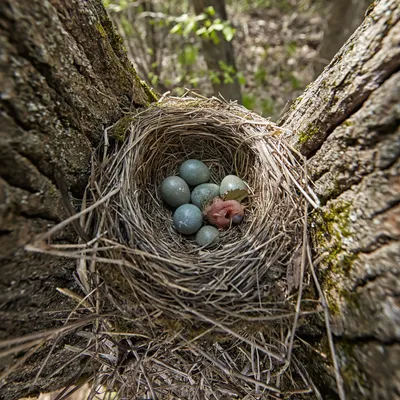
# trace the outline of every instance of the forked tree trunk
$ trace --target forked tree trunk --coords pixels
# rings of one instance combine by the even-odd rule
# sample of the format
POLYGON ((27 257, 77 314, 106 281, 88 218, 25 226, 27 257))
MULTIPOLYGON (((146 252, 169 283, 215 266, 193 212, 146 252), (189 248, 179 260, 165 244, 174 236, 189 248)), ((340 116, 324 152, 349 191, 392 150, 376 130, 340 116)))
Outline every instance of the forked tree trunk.
MULTIPOLYGON (((397 0, 382 0, 370 12, 362 26, 334 59, 324 72, 295 103, 282 119, 283 126, 294 130, 293 142, 310 160, 310 171, 323 204, 322 210, 311 216, 315 231, 315 254, 327 253, 317 269, 332 311, 332 327, 348 399, 392 399, 399 396, 400 322, 399 286, 400 188, 399 174, 400 134, 399 123, 400 79, 400 12, 397 0)), ((153 96, 139 82, 99 1, 35 0, 4 0, 0 3, 1 93, 0 151, 1 199, 0 218, 1 283, 0 304, 2 338, 10 338, 59 326, 74 306, 56 288, 78 290, 73 278, 74 262, 25 253, 22 246, 36 233, 44 231, 65 217, 56 185, 56 176, 62 175, 71 193, 79 200, 86 182, 91 151, 102 140, 102 127, 116 120, 124 110, 147 105, 153 96)), ((0 399, 12 400, 40 390, 49 391, 73 381, 81 367, 79 358, 60 373, 53 374, 72 355, 59 343, 37 382, 35 376, 46 354, 44 350, 21 365, 1 386, 0 399)), ((327 398, 336 396, 333 375, 324 358, 311 350, 304 350, 304 360, 308 361, 310 373, 327 398)), ((326 338, 318 320, 298 332, 319 352, 326 353, 326 338)), ((3 369, 15 361, 12 355, 5 355, 0 360, 3 369)), ((75 239, 69 231, 58 238, 62 244, 75 239)), ((22 360, 24 353, 16 353, 17 360, 22 360)))

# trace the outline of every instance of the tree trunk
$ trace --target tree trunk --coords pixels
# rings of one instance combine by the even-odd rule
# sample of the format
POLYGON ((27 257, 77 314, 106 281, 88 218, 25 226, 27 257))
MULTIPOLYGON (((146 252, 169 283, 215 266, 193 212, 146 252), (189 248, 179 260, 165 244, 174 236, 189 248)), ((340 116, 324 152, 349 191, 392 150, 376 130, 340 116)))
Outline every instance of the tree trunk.
MULTIPOLYGON (((236 73, 236 67, 232 43, 227 41, 221 33, 217 33, 220 41, 217 45, 211 40, 207 39, 203 39, 202 44, 204 57, 209 71, 214 73, 219 81, 211 79, 214 93, 217 97, 220 93, 226 100, 236 100, 241 103, 241 88, 236 74, 232 76, 233 82, 225 82, 224 71, 220 64, 222 62, 229 67, 233 67, 236 73)), ((196 14, 202 14, 208 5, 214 7, 216 13, 216 17, 224 21, 228 20, 225 4, 225 0, 192 0, 192 1, 196 14)))
MULTIPOLYGON (((47 230, 66 216, 56 184, 56 176, 62 176, 68 189, 76 199, 81 198, 87 181, 92 151, 102 138, 103 128, 119 118, 123 111, 148 104, 152 94, 142 86, 125 54, 120 38, 116 35, 100 1, 34 0, 3 0, 0 4, 0 46, 1 50, 0 97, 0 273, 1 277, 0 308, 1 321, 0 338, 12 338, 37 331, 61 326, 61 322, 76 304, 69 304, 68 298, 55 291, 57 287, 78 290, 73 275, 76 264, 67 260, 26 253, 23 248, 33 235, 47 230)), ((36 385, 31 386, 45 353, 41 352, 0 384, 0 399, 12 400, 29 393, 52 390, 66 384, 80 369, 79 363, 72 364, 60 375, 47 379, 50 374, 72 356, 59 345, 49 360, 36 385)), ((10 354, 0 358, 0 371, 5 370, 16 361, 10 354)), ((70 231, 58 239, 63 243, 76 239, 70 231)))
MULTIPOLYGON (((400 13, 397 0, 382 0, 369 13, 365 21, 324 72, 282 118, 281 125, 294 131, 291 141, 309 160, 309 169, 323 204, 321 210, 310 217, 314 226, 315 256, 326 253, 317 269, 331 308, 331 322, 347 396, 351 399, 392 399, 400 396, 400 331, 399 278, 400 200, 399 162, 400 146, 399 110, 400 90, 400 13)), ((35 0, 4 0, 0 5, 1 88, 0 143, 1 206, 0 211, 1 286, 0 303, 2 338, 11 338, 60 326, 74 305, 54 289, 58 288, 78 290, 72 275, 76 266, 69 261, 24 253, 23 246, 35 234, 46 230, 65 217, 56 183, 60 174, 75 198, 80 199, 87 179, 92 148, 98 145, 102 137, 102 128, 119 118, 124 110, 147 105, 152 99, 151 93, 140 84, 99 1, 35 0)), ((22 364, 1 384, 0 399, 12 400, 26 395, 58 388, 77 379, 84 371, 78 359, 60 373, 56 371, 72 356, 59 342, 36 383, 35 378, 49 347, 22 364)), ((326 341, 317 320, 314 325, 305 326, 298 332, 320 352, 303 351, 310 373, 327 398, 336 396, 330 366, 318 353, 326 353, 326 341)), ((3 353, 0 364, 4 370, 15 361, 14 356, 3 353)), ((62 244, 75 240, 74 233, 66 231, 58 239, 62 244)), ((23 360, 24 352, 15 354, 16 360, 23 360)))
MULTIPOLYGON (((281 120, 281 125, 294 131, 292 142, 309 160, 309 170, 323 205, 321 210, 311 217, 315 229, 315 250, 317 254, 327 253, 319 267, 319 275, 331 308, 331 323, 347 395, 350 399, 400 399, 400 242, 400 127, 400 8, 397 0, 383 0, 370 9, 363 24, 343 47, 323 73, 295 102, 281 120)), ((320 386, 334 387, 329 377, 332 373, 317 354, 304 353, 320 386)), ((325 352, 325 337, 308 333, 307 339, 325 352)))
POLYGON ((373 0, 337 0, 330 4, 331 10, 327 22, 322 45, 319 51, 319 59, 316 65, 316 74, 319 75, 327 64, 330 62, 333 57, 350 36, 359 26, 363 20, 366 10, 373 0))

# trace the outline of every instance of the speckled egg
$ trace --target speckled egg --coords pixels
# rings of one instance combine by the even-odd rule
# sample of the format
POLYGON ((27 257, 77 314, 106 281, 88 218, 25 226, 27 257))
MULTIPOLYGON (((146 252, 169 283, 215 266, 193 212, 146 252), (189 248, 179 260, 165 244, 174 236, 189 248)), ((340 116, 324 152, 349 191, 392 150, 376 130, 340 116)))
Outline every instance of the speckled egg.
POLYGON ((182 205, 190 202, 190 190, 186 182, 181 178, 177 176, 169 176, 162 181, 161 188, 161 196, 164 201, 168 204, 173 207, 178 207, 182 205))
POLYGON ((228 192, 235 190, 246 190, 247 192, 247 187, 243 181, 242 179, 235 175, 226 175, 228 176, 224 177, 221 183, 220 188, 220 195, 222 196, 228 192))
POLYGON ((219 242, 219 231, 215 227, 207 225, 208 226, 204 226, 197 232, 195 240, 197 244, 202 247, 209 247, 215 245, 219 242))
POLYGON ((219 186, 213 183, 205 183, 199 185, 194 188, 191 194, 191 202, 202 210, 209 203, 216 197, 220 195, 220 190, 219 186))
POLYGON ((173 215, 173 222, 175 227, 180 233, 189 235, 197 232, 201 227, 203 223, 203 217, 202 213, 198 207, 192 204, 184 204, 177 209, 173 215))
POLYGON ((201 161, 193 159, 191 159, 182 163, 179 169, 179 176, 186 181, 188 185, 192 186, 196 186, 203 183, 209 181, 210 177, 210 171, 208 167, 201 161))

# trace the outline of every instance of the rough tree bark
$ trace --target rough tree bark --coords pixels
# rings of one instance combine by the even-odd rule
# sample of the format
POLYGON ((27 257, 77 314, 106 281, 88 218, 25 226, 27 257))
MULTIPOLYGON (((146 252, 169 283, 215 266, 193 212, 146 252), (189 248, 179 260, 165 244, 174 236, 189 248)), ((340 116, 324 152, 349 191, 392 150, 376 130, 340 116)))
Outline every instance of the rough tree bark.
MULTIPOLYGON (((100 1, 40 0, 2 0, 0 6, 0 228, 0 338, 10 338, 59 326, 73 305, 68 303, 68 299, 57 292, 56 287, 78 290, 73 275, 74 263, 40 255, 27 254, 22 248, 35 234, 45 231, 65 217, 59 192, 56 186, 56 175, 63 177, 68 189, 76 199, 81 198, 87 180, 92 152, 102 137, 102 128, 119 118, 125 110, 147 105, 151 99, 151 92, 143 87, 127 58, 119 37, 115 33, 100 1)), ((0 399, 11 400, 39 390, 48 391, 66 384, 80 368, 76 363, 67 368, 61 376, 47 377, 71 356, 60 345, 55 351, 37 384, 30 387, 44 353, 32 359, 17 373, 0 383, 0 399)), ((10 354, 0 358, 0 371, 5 370, 15 361, 10 354)), ((59 241, 75 240, 69 231, 59 241)))
MULTIPOLYGON (((217 97, 220 93, 226 100, 236 100, 241 103, 241 90, 239 82, 236 76, 233 77, 233 83, 224 83, 223 71, 220 65, 220 61, 224 62, 227 66, 232 66, 236 70, 234 54, 232 43, 225 40, 224 36, 219 33, 220 43, 216 44, 210 40, 203 40, 202 44, 204 56, 209 71, 212 71, 218 75, 220 82, 212 82, 214 93, 217 97)), ((225 4, 225 0, 191 0, 196 13, 197 14, 203 13, 207 6, 213 6, 216 12, 216 17, 224 21, 228 20, 225 4)))
MULTIPOLYGON (((319 267, 319 274, 331 308, 331 322, 348 399, 400 399, 400 203, 400 23, 400 8, 397 0, 383 0, 370 9, 363 24, 341 49, 321 75, 295 102, 291 109, 282 117, 281 125, 294 131, 292 142, 309 160, 310 173, 323 204, 322 210, 311 217, 315 230, 315 251, 320 254, 326 251, 327 255, 319 267)), ((317 353, 306 353, 305 357, 321 387, 334 387, 329 377, 331 373, 317 353)), ((325 339, 315 332, 307 331, 307 339, 324 351, 325 339)))
MULTIPOLYGON (((283 117, 282 126, 295 130, 292 141, 310 161, 310 171, 323 204, 322 209, 310 217, 315 230, 315 254, 327 254, 317 269, 332 311, 332 326, 347 394, 350 399, 392 399, 400 396, 400 348, 399 225, 400 83, 400 12, 397 0, 382 0, 369 13, 364 23, 341 50, 322 74, 283 117)), ((141 85, 130 65, 99 1, 35 0, 3 0, 0 4, 0 85, 1 91, 0 156, 1 196, 0 221, 1 283, 0 303, 2 339, 59 326, 73 305, 55 291, 57 287, 77 290, 73 277, 74 263, 49 257, 26 254, 22 247, 35 233, 45 231, 65 216, 56 184, 56 174, 63 176, 71 193, 79 200, 86 181, 91 151, 101 140, 102 126, 116 120, 124 110, 147 105, 152 95, 141 85)), ((73 363, 59 375, 51 376, 71 355, 59 345, 34 386, 34 378, 46 351, 29 360, 2 383, 0 399, 12 400, 39 390, 48 391, 64 385, 75 378, 80 362, 73 363)), ((304 358, 314 379, 326 392, 326 398, 335 397, 335 386, 329 366, 318 353, 304 350, 304 358)), ((326 340, 318 320, 298 332, 319 351, 326 352, 326 340)), ((16 361, 9 354, 0 358, 2 369, 16 361)), ((71 232, 66 232, 58 239, 64 243, 74 239, 71 232)))

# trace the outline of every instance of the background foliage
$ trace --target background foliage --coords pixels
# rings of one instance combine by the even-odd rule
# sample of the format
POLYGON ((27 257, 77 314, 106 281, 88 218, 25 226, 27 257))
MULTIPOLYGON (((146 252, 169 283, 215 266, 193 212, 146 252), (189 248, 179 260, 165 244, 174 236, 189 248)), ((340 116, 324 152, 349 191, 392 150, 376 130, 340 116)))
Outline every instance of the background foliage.
POLYGON ((202 15, 196 16, 188 0, 179 1, 171 0, 104 0, 104 4, 118 30, 124 39, 129 56, 143 79, 161 93, 168 91, 175 95, 182 95, 187 88, 196 89, 205 96, 213 95, 211 81, 220 80, 215 71, 208 70, 202 54, 201 39, 206 36, 217 43, 218 37, 215 32, 222 32, 225 39, 233 43, 238 71, 220 61, 220 67, 223 71, 223 83, 231 83, 236 74, 242 87, 242 101, 245 106, 275 120, 290 100, 296 98, 315 77, 314 64, 318 56, 318 49, 323 37, 323 27, 326 10, 323 0, 243 0, 239 1, 229 0, 226 3, 229 21, 223 21, 213 18, 215 11, 209 6, 202 15))

